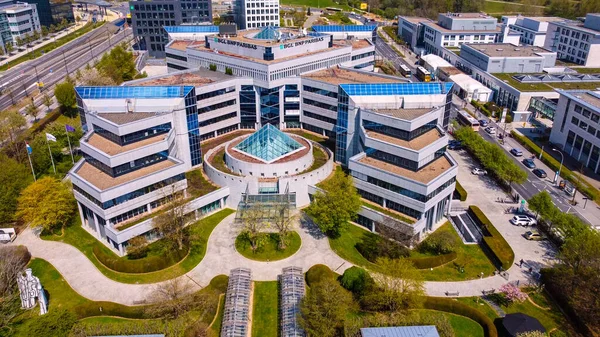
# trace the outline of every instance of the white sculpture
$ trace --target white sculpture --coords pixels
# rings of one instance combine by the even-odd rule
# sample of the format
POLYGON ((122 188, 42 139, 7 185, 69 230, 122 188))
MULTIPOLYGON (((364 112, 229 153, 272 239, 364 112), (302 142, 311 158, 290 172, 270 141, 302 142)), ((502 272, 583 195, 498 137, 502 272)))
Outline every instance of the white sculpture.
POLYGON ((20 296, 22 304, 22 308, 26 309, 30 309, 35 307, 36 297, 40 305, 40 315, 47 313, 47 300, 42 286, 38 277, 33 276, 32 271, 29 267, 25 271, 25 275, 21 274, 17 276, 17 281, 20 293, 20 296))

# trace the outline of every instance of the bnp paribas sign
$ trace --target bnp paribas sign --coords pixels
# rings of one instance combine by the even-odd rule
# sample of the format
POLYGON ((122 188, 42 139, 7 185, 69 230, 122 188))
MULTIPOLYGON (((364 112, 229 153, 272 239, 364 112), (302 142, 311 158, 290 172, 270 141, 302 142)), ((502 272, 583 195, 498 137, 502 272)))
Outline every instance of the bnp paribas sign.
POLYGON ((214 38, 214 42, 225 44, 232 45, 245 48, 257 50, 257 45, 253 44, 247 43, 231 40, 224 39, 220 38, 214 38))
POLYGON ((319 42, 324 41, 324 37, 317 37, 317 38, 306 40, 299 41, 283 44, 280 45, 280 49, 284 49, 296 47, 307 44, 310 44, 319 42))

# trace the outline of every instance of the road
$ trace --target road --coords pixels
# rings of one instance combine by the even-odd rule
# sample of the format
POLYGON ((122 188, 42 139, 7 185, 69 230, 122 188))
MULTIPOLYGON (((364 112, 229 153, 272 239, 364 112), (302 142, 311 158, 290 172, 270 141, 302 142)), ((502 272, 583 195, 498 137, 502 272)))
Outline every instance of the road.
MULTIPOLYGON (((505 144, 498 143, 497 137, 486 132, 483 127, 479 131, 483 138, 490 142, 499 144, 506 152, 508 157, 527 172, 527 180, 522 184, 512 184, 515 190, 523 199, 529 199, 534 195, 544 190, 550 194, 555 205, 564 213, 573 213, 588 223, 589 220, 568 203, 571 198, 563 191, 558 189, 552 182, 554 177, 554 173, 545 170, 549 177, 543 179, 538 177, 520 161, 527 157, 528 152, 524 151, 523 157, 515 157, 509 152, 512 147, 523 149, 516 141, 511 138, 505 138, 505 144)), ((499 133, 503 132, 502 127, 490 120, 490 125, 495 126, 499 133)), ((539 159, 534 161, 539 165, 539 159)))
POLYGON ((6 109, 15 103, 29 96, 32 91, 36 89, 38 81, 44 83, 44 87, 48 88, 60 81, 68 74, 74 73, 78 69, 84 66, 93 59, 101 55, 114 45, 133 35, 131 29, 127 29, 116 34, 111 33, 116 27, 108 22, 102 27, 64 45, 41 57, 15 67, 3 73, 0 77, 0 83, 2 90, 2 95, 0 99, 0 110, 6 109))
POLYGON ((391 46, 378 36, 375 44, 376 53, 386 60, 389 60, 398 70, 401 63, 407 66, 411 69, 412 75, 410 79, 413 82, 419 82, 415 75, 415 66, 408 63, 401 57, 398 54, 395 50, 393 50, 391 46))

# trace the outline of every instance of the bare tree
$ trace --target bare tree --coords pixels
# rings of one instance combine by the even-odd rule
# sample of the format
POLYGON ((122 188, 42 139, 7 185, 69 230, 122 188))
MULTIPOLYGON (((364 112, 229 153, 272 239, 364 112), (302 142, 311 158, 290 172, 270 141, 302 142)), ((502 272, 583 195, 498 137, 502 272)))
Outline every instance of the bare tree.
POLYGON ((165 204, 161 207, 167 208, 162 213, 155 217, 154 222, 154 228, 158 231, 160 235, 174 242, 180 250, 184 248, 188 235, 184 228, 186 223, 185 210, 186 200, 184 197, 183 193, 175 192, 173 187, 172 193, 164 197, 165 204))
POLYGON ((242 226, 241 234, 250 242, 252 251, 254 251, 262 246, 266 237, 263 232, 263 231, 271 225, 264 219, 265 210, 263 205, 259 204, 254 204, 243 210, 240 219, 242 226))
POLYGON ((20 314, 20 310, 19 293, 16 281, 17 276, 22 273, 24 269, 31 257, 29 253, 25 247, 20 246, 18 247, 4 247, 0 248, 0 328, 0 335, 5 330, 14 317, 20 314))
POLYGON ((294 222, 297 218, 297 215, 291 213, 292 211, 289 204, 283 203, 275 206, 275 213, 273 219, 273 224, 278 231, 280 236, 278 246, 279 244, 279 249, 285 249, 287 245, 288 234, 292 228, 294 222))
POLYGON ((152 296, 152 301, 157 303, 148 307, 148 314, 152 317, 163 317, 172 319, 176 319, 191 309, 202 307, 208 302, 205 296, 202 296, 191 293, 192 289, 192 283, 183 277, 180 277, 157 284, 152 296))

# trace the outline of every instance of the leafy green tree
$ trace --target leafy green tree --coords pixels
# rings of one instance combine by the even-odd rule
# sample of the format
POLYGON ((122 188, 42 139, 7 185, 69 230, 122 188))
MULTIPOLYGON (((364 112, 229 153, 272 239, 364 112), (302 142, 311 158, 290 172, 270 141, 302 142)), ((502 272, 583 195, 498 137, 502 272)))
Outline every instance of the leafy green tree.
POLYGON ((5 46, 7 53, 11 54, 10 53, 14 50, 14 48, 13 44, 9 42, 5 46))
POLYGON ((374 280, 365 269, 358 267, 354 266, 345 270, 340 280, 341 285, 346 289, 350 291, 354 294, 359 297, 363 295, 366 291, 371 289, 374 285, 374 280))
POLYGON ((44 94, 42 100, 43 105, 47 106, 46 107, 46 110, 49 111, 51 106, 53 103, 53 102, 52 98, 45 93, 44 94))
POLYGON ((423 277, 419 270, 415 268, 411 261, 404 259, 392 259, 383 258, 377 261, 383 272, 378 277, 378 288, 368 292, 363 298, 363 303, 372 310, 381 311, 388 311, 395 312, 405 310, 409 308, 416 308, 420 306, 422 299, 425 294, 423 277))
POLYGON ((39 113, 40 112, 38 108, 35 104, 33 100, 32 101, 26 108, 26 110, 27 114, 34 118, 34 121, 37 121, 37 117, 39 113))
POLYGON ((10 143, 7 144, 11 151, 11 156, 19 162, 24 162, 24 152, 25 150, 23 142, 19 144, 18 139, 19 134, 26 125, 26 118, 16 110, 12 109, 8 109, 0 112, 0 139, 6 140, 10 143))
POLYGON ((76 316, 70 311, 63 308, 58 307, 53 310, 50 310, 47 314, 39 316, 30 321, 27 325, 26 331, 32 336, 44 336, 63 337, 67 337, 71 329, 77 320, 76 316))
POLYGON ((528 200, 529 208, 536 212, 536 217, 540 214, 543 218, 547 218, 551 213, 551 209, 555 207, 552 201, 550 194, 545 190, 539 193, 538 193, 533 196, 528 200))
POLYGON ((341 169, 336 169, 332 177, 322 182, 320 186, 323 191, 319 191, 314 195, 314 199, 310 206, 306 209, 306 213, 310 216, 324 233, 331 237, 338 237, 346 227, 349 221, 354 220, 360 208, 361 204, 360 196, 353 184, 352 178, 344 173, 341 169))
POLYGON ((110 52, 103 55, 96 67, 100 73, 112 79, 115 83, 120 84, 125 81, 131 80, 136 76, 135 60, 132 52, 128 52, 126 44, 121 44, 114 47, 110 52))
POLYGON ((330 337, 338 336, 341 332, 348 312, 355 307, 351 293, 343 288, 335 279, 326 278, 313 286, 311 286, 307 294, 302 300, 300 306, 300 310, 301 314, 299 318, 300 324, 309 336, 330 337))
POLYGON ((42 26, 41 29, 41 33, 42 37, 46 37, 49 33, 49 31, 48 27, 44 26, 42 26))
POLYGON ((65 226, 70 222, 76 211, 75 200, 69 187, 56 178, 46 177, 36 181, 23 190, 18 200, 18 208, 16 216, 20 218, 33 227, 41 226, 44 230, 51 231, 65 226))
POLYGON ((66 81, 56 85, 54 90, 54 94, 59 105, 62 113, 68 116, 73 116, 76 110, 76 98, 75 91, 73 83, 69 81, 66 81))
POLYGON ((450 253, 455 251, 460 243, 457 238, 453 233, 446 231, 438 231, 429 235, 424 241, 419 244, 418 249, 424 252, 430 252, 437 255, 446 254, 450 253))
POLYGON ((3 154, 0 154, 0 172, 3 172, 0 176, 0 223, 5 223, 14 221, 15 219, 14 215, 17 209, 17 200, 22 190, 30 184, 33 179, 30 171, 26 166, 3 154))

